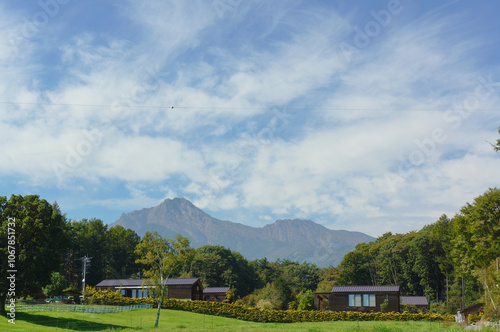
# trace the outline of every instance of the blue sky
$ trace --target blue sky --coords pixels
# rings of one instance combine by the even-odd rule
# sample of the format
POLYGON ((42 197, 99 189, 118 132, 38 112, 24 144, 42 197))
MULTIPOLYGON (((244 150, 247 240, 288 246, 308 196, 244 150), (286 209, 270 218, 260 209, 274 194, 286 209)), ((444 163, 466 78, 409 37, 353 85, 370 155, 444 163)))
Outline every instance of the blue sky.
POLYGON ((214 217, 259 227, 285 217, 311 219, 330 228, 361 231, 376 237, 386 232, 409 232, 435 221, 444 213, 451 215, 491 187, 499 187, 500 158, 486 141, 496 142, 500 120, 500 41, 499 2, 490 1, 252 1, 230 0, 198 1, 111 1, 43 0, 0 3, 0 196, 36 194, 52 202, 56 200, 70 219, 97 217, 110 224, 124 212, 155 206, 167 198, 185 197, 214 217))

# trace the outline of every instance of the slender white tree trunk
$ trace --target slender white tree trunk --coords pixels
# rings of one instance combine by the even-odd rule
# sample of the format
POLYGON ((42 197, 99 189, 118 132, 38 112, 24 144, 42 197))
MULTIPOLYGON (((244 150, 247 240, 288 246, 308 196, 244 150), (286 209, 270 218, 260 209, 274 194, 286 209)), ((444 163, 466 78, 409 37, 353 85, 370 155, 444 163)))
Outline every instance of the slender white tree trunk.
POLYGON ((157 328, 158 326, 160 314, 161 305, 163 296, 161 296, 158 302, 157 313, 157 315, 155 325, 154 327, 157 328))
POLYGON ((163 276, 161 276, 160 283, 160 294, 158 302, 157 313, 157 315, 155 325, 154 327, 157 328, 158 326, 160 314, 161 306, 163 298, 165 291, 163 284, 163 276))

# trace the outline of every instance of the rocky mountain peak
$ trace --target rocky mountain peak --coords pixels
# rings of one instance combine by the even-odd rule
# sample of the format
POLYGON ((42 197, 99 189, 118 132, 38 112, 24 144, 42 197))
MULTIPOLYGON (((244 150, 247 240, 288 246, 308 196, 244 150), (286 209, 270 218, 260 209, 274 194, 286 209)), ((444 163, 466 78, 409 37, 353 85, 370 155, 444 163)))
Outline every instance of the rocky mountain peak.
POLYGON ((188 237, 193 247, 197 247, 205 245, 220 245, 238 251, 249 260, 266 257, 271 260, 279 259, 287 259, 314 263, 321 267, 338 265, 346 253, 354 249, 358 243, 371 241, 375 239, 363 233, 355 232, 331 230, 310 220, 292 219, 282 219, 260 228, 252 227, 229 221, 224 221, 214 218, 197 207, 185 198, 174 198, 165 200, 158 206, 124 214, 114 223, 109 226, 118 225, 132 229, 142 236, 149 231, 158 231, 162 236, 171 238, 178 234, 188 237), (320 251, 327 254, 317 255, 320 251))

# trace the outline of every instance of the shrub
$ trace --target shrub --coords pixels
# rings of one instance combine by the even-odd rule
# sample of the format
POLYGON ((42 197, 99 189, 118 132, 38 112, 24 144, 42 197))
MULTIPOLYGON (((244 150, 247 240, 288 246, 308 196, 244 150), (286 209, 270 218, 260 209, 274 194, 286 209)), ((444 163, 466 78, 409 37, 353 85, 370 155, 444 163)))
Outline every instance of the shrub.
POLYGON ((151 298, 132 298, 124 297, 121 293, 110 290, 97 290, 93 287, 87 286, 85 290, 84 303, 87 304, 110 305, 116 305, 120 306, 136 304, 150 304, 155 305, 155 300, 151 298))
POLYGON ((380 310, 381 312, 385 312, 387 311, 388 303, 389 305, 388 299, 386 299, 383 301, 384 302, 380 304, 380 310))
POLYGON ((419 313, 419 312, 418 308, 414 305, 410 304, 405 304, 407 305, 402 305, 401 308, 402 311, 406 311, 413 314, 419 313))
POLYGON ((240 299, 239 298, 236 302, 237 304, 251 307, 255 307, 257 304, 258 300, 258 296, 254 294, 250 294, 240 299))
POLYGON ((270 300, 269 300, 262 299, 258 301, 256 306, 260 309, 273 309, 273 305, 270 300))
POLYGON ((307 290, 306 292, 302 294, 299 301, 298 310, 313 310, 314 308, 314 295, 312 291, 311 290, 307 290))
POLYGON ((231 289, 230 289, 226 292, 224 302, 227 303, 232 303, 234 299, 235 295, 233 290, 231 289))
POLYGON ((443 315, 453 314, 452 306, 447 306, 445 302, 441 302, 435 303, 434 302, 430 304, 430 310, 431 312, 443 315))
POLYGON ((468 316, 468 323, 471 324, 475 323, 483 318, 483 313, 479 313, 478 315, 470 314, 468 316))

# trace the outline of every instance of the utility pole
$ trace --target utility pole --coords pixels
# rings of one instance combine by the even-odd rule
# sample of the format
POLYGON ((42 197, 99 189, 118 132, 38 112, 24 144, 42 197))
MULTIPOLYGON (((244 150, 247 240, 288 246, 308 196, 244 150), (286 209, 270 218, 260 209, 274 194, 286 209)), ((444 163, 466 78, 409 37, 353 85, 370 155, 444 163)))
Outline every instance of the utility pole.
POLYGON ((88 254, 80 259, 82 259, 82 295, 84 296, 86 276, 87 272, 87 266, 90 266, 90 264, 92 257, 88 257, 88 254))

